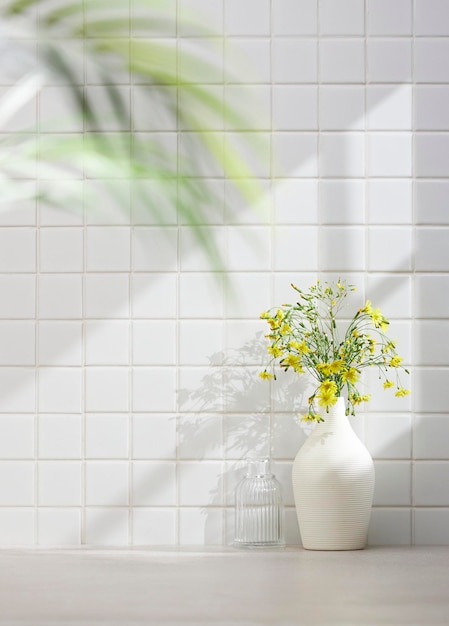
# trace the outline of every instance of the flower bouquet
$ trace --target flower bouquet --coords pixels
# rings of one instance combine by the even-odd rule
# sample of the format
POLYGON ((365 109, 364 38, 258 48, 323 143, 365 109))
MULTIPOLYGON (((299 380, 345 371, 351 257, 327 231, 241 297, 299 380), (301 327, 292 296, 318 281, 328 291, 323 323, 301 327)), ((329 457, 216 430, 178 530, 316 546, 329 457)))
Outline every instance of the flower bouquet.
POLYGON ((299 375, 308 372, 316 379, 317 385, 309 400, 309 412, 303 419, 316 422, 324 420, 314 409, 314 400, 328 411, 337 401, 343 390, 347 388, 347 403, 346 414, 355 415, 355 407, 361 403, 370 400, 370 395, 362 395, 357 388, 363 369, 376 366, 385 389, 396 387, 395 395, 399 397, 407 395, 411 392, 401 385, 400 372, 410 373, 401 364, 403 359, 396 353, 396 344, 387 337, 389 322, 378 308, 374 308, 368 299, 364 307, 359 309, 348 323, 344 336, 340 336, 337 316, 347 295, 357 288, 342 281, 332 284, 318 280, 306 293, 293 284, 293 289, 300 295, 296 304, 286 304, 262 313, 260 317, 266 320, 271 331, 266 335, 270 342, 268 350, 272 358, 267 366, 259 375, 264 379, 276 379, 275 366, 279 365, 284 371, 293 370, 299 375))

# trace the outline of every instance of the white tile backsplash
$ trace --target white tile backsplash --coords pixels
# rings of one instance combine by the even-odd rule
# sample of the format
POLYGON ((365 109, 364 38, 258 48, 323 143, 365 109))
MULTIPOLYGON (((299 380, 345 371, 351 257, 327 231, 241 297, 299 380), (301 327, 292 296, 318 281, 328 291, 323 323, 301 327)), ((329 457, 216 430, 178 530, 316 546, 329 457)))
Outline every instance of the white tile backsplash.
MULTIPOLYGON (((84 169, 67 169, 63 179, 32 159, 31 173, 17 179, 21 191, 37 189, 37 201, 4 201, 0 219, 0 545, 193 545, 232 543, 234 492, 246 454, 272 455, 287 507, 287 541, 300 543, 291 487, 291 462, 307 434, 295 419, 307 404, 308 388, 289 375, 269 384, 257 377, 267 358, 261 311, 293 300, 292 281, 307 289, 316 279, 345 279, 358 287, 349 304, 358 309, 368 297, 390 320, 389 331, 412 374, 402 382, 413 391, 410 396, 395 399, 394 390, 384 391, 374 370, 365 375, 365 392, 374 396, 353 425, 375 459, 378 480, 368 542, 389 545, 449 543, 448 455, 449 417, 447 404, 449 291, 449 182, 449 9, 445 0, 166 0, 167 21, 153 40, 170 51, 169 70, 184 72, 188 84, 158 86, 127 72, 115 73, 127 110, 126 128, 149 149, 152 141, 174 153, 180 174, 196 172, 212 195, 189 196, 176 179, 104 179, 87 161, 84 169), (242 149, 263 192, 255 207, 223 174, 219 159, 227 159, 235 177, 242 174, 230 149, 242 149), (218 142, 217 160, 192 157, 193 123, 218 142), (223 265, 212 265, 177 203, 178 196, 201 225, 201 234, 219 252, 223 265), (219 104, 214 112, 194 102, 197 86, 219 104), (182 107, 182 119, 167 114, 166 102, 182 107), (227 104, 252 122, 223 115, 227 104)), ((68 86, 54 77, 12 121, 8 133, 38 125, 40 141, 59 136, 82 143, 83 120, 73 115, 68 86)), ((76 79, 109 134, 119 129, 101 88, 102 76, 83 60, 80 41, 67 41, 67 50, 80 54, 76 79)), ((130 27, 137 43, 145 33, 138 13, 134 8, 130 27)), ((130 154, 131 138, 123 135, 130 154)))

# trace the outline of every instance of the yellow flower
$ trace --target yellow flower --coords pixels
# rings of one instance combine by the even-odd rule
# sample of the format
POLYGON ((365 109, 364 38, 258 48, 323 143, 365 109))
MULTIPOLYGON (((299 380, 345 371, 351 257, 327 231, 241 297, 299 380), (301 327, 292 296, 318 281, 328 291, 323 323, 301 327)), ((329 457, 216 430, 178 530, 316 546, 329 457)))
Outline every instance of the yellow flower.
POLYGON ((337 385, 334 381, 327 379, 321 383, 319 389, 319 393, 330 393, 335 394, 337 391, 337 385))
POLYGON ((281 365, 284 367, 292 367, 296 372, 301 373, 303 372, 301 364, 301 359, 299 355, 289 354, 282 360, 281 365))
POLYGON ((392 381, 386 380, 383 384, 384 389, 386 389, 390 388, 394 386, 394 383, 392 381))
POLYGON ((281 335, 284 335, 288 333, 291 333, 292 330, 288 323, 284 323, 280 329, 280 331, 279 331, 281 335))
POLYGON ((275 345, 272 345, 267 348, 267 349, 270 354, 271 354, 276 358, 282 355, 283 351, 279 346, 275 345))
POLYGON ((371 394, 361 395, 361 400, 364 402, 368 402, 371 398, 371 394))
POLYGON ((332 374, 339 374, 343 368, 344 364, 343 360, 339 359, 332 362, 329 367, 332 374))
POLYGON ((397 368, 401 363, 403 359, 397 355, 396 355, 392 357, 390 361, 389 366, 397 368))
POLYGON ((269 311, 265 311, 260 314, 259 319, 270 319, 271 316, 269 311))
POLYGON ((270 373, 265 370, 259 373, 259 377, 265 380, 269 380, 273 378, 273 374, 270 373))
POLYGON ((371 311, 371 318, 376 328, 380 327, 384 320, 384 318, 379 308, 377 308, 371 311))
POLYGON ((395 396, 399 397, 403 397, 410 394, 410 390, 403 388, 398 388, 398 389, 395 394, 395 396))
POLYGON ((366 313, 369 315, 371 315, 373 311, 371 302, 370 300, 366 300, 365 306, 358 311, 361 313, 366 313))
POLYGON ((353 384, 357 382, 359 375, 355 367, 350 367, 350 368, 342 373, 342 378, 345 383, 349 381, 349 382, 353 384))
POLYGON ((320 363, 316 365, 316 369, 320 372, 325 376, 329 376, 331 372, 330 367, 331 366, 327 363, 320 363))
POLYGON ((317 395, 319 405, 322 406, 327 407, 332 406, 337 402, 337 398, 333 392, 329 391, 320 391, 317 395))
POLYGON ((305 354, 311 351, 309 347, 307 345, 305 341, 299 342, 295 340, 289 342, 289 347, 296 350, 297 351, 301 354, 305 354))

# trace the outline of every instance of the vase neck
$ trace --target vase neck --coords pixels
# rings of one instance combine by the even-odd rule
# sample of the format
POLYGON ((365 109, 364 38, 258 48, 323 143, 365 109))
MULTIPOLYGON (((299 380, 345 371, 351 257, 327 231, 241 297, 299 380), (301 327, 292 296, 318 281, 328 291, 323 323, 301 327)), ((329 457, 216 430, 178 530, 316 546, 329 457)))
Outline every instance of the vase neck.
POLYGON ((318 426, 334 426, 340 424, 344 424, 348 422, 345 410, 345 401, 343 397, 338 397, 336 404, 330 407, 327 413, 325 409, 319 412, 324 420, 324 422, 319 423, 318 426))

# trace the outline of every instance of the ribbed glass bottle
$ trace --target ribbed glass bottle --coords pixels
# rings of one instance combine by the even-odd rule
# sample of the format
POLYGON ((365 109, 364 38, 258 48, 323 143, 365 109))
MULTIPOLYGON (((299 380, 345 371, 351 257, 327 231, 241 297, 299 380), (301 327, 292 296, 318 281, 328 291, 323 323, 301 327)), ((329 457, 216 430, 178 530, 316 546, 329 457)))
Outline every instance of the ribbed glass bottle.
POLYGON ((260 547, 281 547, 285 545, 284 536, 284 511, 280 484, 270 469, 270 460, 266 458, 248 458, 246 475, 236 487, 235 498, 235 531, 234 546, 239 547, 253 548, 260 547))

